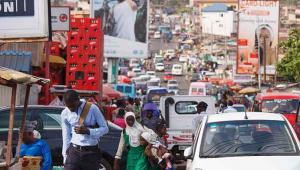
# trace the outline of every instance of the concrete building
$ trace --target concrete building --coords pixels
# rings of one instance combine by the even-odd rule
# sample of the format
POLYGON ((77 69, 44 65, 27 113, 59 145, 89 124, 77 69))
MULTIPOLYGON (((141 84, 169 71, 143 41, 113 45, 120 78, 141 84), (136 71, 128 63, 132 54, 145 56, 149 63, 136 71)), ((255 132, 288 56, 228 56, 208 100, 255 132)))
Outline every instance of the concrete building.
POLYGON ((215 35, 224 36, 230 37, 233 34, 237 32, 236 23, 236 15, 234 11, 226 5, 221 3, 216 3, 218 4, 213 4, 202 9, 201 14, 201 19, 202 33, 205 34, 215 35))

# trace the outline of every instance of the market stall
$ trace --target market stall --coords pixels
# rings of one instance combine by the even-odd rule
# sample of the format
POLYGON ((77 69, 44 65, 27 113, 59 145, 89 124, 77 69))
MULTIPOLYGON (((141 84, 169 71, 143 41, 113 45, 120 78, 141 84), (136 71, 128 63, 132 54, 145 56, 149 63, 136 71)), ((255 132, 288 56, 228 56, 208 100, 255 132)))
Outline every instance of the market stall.
POLYGON ((5 159, 1 162, 0 160, 0 170, 5 169, 12 169, 17 170, 21 169, 19 158, 20 148, 22 140, 26 118, 28 102, 30 91, 31 86, 34 84, 44 85, 50 82, 48 79, 45 79, 26 74, 13 70, 4 67, 0 67, 0 85, 5 86, 12 88, 11 101, 9 117, 8 138, 6 142, 6 146, 1 146, 5 148, 6 152, 4 156, 5 156, 5 159), (20 126, 18 141, 16 151, 16 156, 17 157, 13 158, 13 134, 14 120, 16 105, 16 97, 17 85, 25 85, 26 87, 26 92, 25 97, 24 108, 22 114, 22 115, 21 128, 20 126))

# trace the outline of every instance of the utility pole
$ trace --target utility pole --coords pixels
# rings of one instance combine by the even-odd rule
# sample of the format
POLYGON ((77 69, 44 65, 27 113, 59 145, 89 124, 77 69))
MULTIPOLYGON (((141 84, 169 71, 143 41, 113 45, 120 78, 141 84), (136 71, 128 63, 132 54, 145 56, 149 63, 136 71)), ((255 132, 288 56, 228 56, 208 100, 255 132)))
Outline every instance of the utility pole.
POLYGON ((264 43, 264 47, 263 58, 264 74, 264 81, 266 84, 266 63, 267 51, 266 36, 265 34, 263 38, 264 43))

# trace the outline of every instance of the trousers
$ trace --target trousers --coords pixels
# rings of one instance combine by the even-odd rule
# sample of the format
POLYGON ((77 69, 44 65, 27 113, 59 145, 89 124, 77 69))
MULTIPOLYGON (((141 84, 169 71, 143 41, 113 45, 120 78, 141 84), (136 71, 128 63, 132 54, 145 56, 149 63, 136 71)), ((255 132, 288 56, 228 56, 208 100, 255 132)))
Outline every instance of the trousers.
POLYGON ((99 170, 100 166, 100 163, 102 156, 100 149, 90 150, 80 150, 76 148, 71 144, 67 151, 67 156, 66 161, 64 166, 64 170, 99 170))

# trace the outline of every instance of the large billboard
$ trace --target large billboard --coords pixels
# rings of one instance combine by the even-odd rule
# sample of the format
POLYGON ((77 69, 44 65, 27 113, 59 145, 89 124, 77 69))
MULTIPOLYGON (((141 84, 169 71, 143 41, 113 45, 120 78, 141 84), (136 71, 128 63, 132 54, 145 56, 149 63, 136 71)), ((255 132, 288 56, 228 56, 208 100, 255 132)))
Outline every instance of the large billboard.
POLYGON ((259 65, 264 66, 262 65, 270 66, 276 64, 277 56, 276 51, 278 44, 279 15, 279 0, 239 0, 239 15, 238 44, 237 67, 237 74, 257 74, 258 72, 259 65))
POLYGON ((148 55, 148 39, 147 35, 148 21, 148 10, 149 4, 148 0, 91 0, 91 9, 92 13, 91 17, 100 18, 102 19, 102 28, 105 34, 104 39, 104 56, 111 58, 146 58, 148 55))
POLYGON ((0 0, 0 42, 5 42, 14 41, 18 42, 27 41, 29 38, 31 41, 44 40, 48 40, 49 32, 48 4, 48 0, 0 0))

